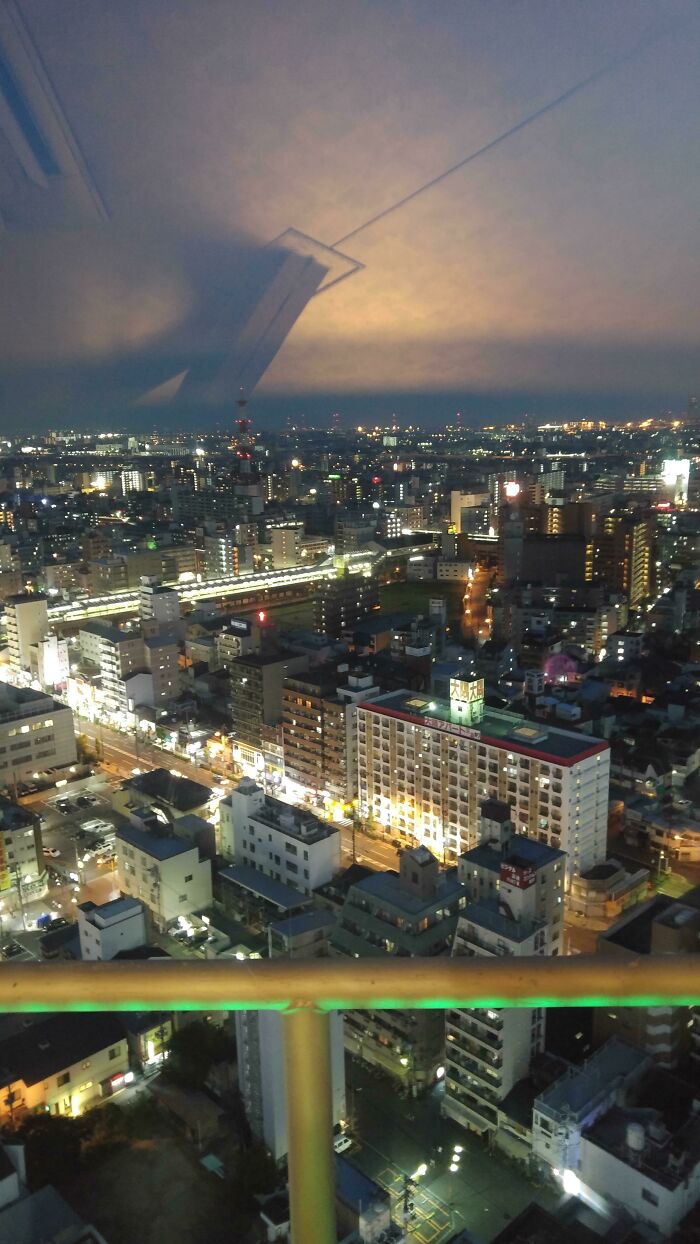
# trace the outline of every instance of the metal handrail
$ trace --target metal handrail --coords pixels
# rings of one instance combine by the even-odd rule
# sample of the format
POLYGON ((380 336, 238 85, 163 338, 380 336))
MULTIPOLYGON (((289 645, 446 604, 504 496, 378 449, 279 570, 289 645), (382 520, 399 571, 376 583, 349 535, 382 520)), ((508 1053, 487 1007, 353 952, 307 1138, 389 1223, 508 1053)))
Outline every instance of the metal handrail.
POLYGON ((413 1009, 590 1006, 629 1006, 694 1005, 700 1002, 700 955, 641 956, 624 962, 597 956, 554 958, 458 958, 347 960, 142 961, 0 964, 0 1011, 23 1012, 265 1009, 284 1012, 290 1210, 293 1244, 336 1244, 329 1012, 344 1009, 413 1009))

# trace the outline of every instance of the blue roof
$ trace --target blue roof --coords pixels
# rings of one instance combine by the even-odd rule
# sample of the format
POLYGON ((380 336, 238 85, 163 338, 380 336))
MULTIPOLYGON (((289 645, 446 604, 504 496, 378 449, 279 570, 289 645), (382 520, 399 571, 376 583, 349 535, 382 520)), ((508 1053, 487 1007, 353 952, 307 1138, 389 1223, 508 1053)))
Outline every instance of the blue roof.
POLYGON ((302 892, 268 877, 260 871, 252 867, 244 865, 234 865, 221 870, 219 876, 263 898, 283 910, 291 910, 310 903, 312 898, 302 892))
POLYGON ((441 873, 438 885, 434 893, 426 897, 422 897, 406 889, 402 889, 399 874, 393 870, 372 874, 354 885, 354 889, 372 894, 390 903, 403 912, 417 914, 458 898, 467 892, 458 877, 456 868, 451 868, 441 873))
POLYGON ((331 926, 336 921, 333 913, 326 911, 308 911, 271 923, 269 928, 283 935, 289 935, 302 934, 331 926))
POLYGON ((565 852, 530 839, 522 835, 515 835, 511 841, 509 850, 503 854, 488 842, 481 843, 463 854, 460 858, 476 865, 498 873, 503 862, 517 865, 520 861, 532 867, 541 867, 564 857, 565 852))
POLYGON ((191 842, 184 842, 173 834, 164 836, 145 830, 139 829, 129 824, 118 829, 116 835, 118 839, 126 842, 154 858, 162 860, 193 850, 191 842))
POLYGON ((346 1205, 358 1211, 364 1209, 376 1201, 389 1201, 389 1193, 372 1180, 341 1155, 336 1155, 336 1194, 346 1205))

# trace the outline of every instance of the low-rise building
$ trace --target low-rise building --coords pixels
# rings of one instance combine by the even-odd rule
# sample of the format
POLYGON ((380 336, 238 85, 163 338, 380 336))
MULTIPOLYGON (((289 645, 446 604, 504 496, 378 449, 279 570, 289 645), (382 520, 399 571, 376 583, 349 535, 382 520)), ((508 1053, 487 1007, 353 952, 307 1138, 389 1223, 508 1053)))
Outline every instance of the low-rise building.
POLYGON ((133 823, 119 829, 116 836, 117 874, 119 888, 123 894, 139 900, 147 907, 156 926, 162 930, 176 922, 177 918, 208 907, 212 900, 211 861, 201 859, 198 849, 177 837, 170 829, 154 819, 151 829, 138 828, 133 823))
POLYGON ((219 802, 219 833, 221 854, 227 859, 255 868, 274 880, 287 884, 307 893, 327 883, 340 868, 341 849, 339 828, 323 821, 310 812, 299 810, 279 800, 266 796, 261 788, 249 778, 244 778, 232 792, 219 802))
POLYGON ((129 1071, 128 1048, 120 1018, 110 1014, 83 1012, 79 1014, 63 1014, 45 1019, 0 1042, 0 1121, 12 1123, 38 1111, 75 1116, 97 1101, 110 1096, 134 1075, 129 1071))
POLYGON ((147 940, 146 909, 141 902, 130 898, 120 898, 98 905, 88 900, 77 905, 81 959, 105 961, 112 959, 122 951, 127 951, 146 944, 147 940))

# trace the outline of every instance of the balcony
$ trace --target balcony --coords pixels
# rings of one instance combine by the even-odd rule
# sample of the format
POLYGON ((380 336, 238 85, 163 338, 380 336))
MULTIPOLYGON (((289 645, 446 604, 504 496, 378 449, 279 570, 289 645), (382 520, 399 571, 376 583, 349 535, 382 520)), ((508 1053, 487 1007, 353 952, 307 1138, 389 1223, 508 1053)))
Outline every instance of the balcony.
MULTIPOLYGON (((340 1010, 484 1009, 484 1021, 471 1014, 470 1022, 489 1025, 488 1011, 504 1007, 613 1006, 688 1006, 700 1003, 700 969, 697 956, 666 955, 628 960, 621 974, 618 962, 597 957, 469 959, 289 960, 279 959, 243 962, 193 961, 5 963, 0 966, 0 1012, 137 1011, 277 1010, 284 1015, 289 1151, 288 1165, 293 1244, 336 1244, 332 1132, 329 1012, 340 1010)), ((465 1110, 469 1100, 473 1111, 483 1095, 452 1082, 465 1110)), ((482 1118, 488 1119, 494 1108, 484 1102, 482 1118)))

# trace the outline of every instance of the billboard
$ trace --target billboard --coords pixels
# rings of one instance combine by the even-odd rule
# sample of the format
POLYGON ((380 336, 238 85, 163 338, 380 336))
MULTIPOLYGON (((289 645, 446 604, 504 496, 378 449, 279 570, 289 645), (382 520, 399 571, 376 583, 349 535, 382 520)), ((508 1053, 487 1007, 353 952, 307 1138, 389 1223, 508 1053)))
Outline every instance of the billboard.
POLYGON ((674 501, 678 504, 687 503, 690 468, 690 461, 686 459, 668 459, 663 461, 662 472, 662 477, 664 485, 674 490, 674 501))

